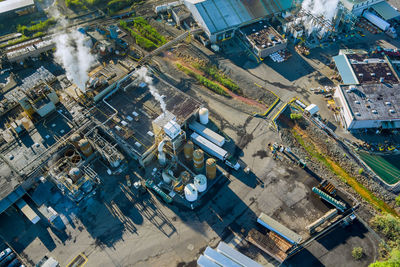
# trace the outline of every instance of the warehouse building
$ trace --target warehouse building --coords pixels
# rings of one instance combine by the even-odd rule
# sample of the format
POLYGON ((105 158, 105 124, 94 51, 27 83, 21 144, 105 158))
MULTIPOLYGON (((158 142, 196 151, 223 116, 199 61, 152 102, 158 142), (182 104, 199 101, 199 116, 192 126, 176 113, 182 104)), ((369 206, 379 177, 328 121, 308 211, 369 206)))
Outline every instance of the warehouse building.
POLYGON ((395 70, 386 56, 379 54, 375 54, 371 57, 366 53, 350 53, 341 50, 338 56, 333 57, 337 69, 342 79, 343 84, 351 85, 354 84, 370 84, 383 82, 392 84, 399 83, 399 78, 395 70))
POLYGON ((255 54, 260 58, 265 58, 271 54, 280 50, 284 50, 286 48, 287 44, 286 40, 271 26, 267 22, 263 21, 259 21, 259 22, 246 26, 240 29, 241 34, 242 34, 253 49, 255 54))
POLYGON ((6 0, 4 1, 0 1, 0 19, 6 19, 15 17, 32 13, 36 10, 36 6, 34 0, 6 0))
POLYGON ((185 0, 184 3, 191 13, 197 23, 201 26, 212 43, 216 43, 233 37, 236 29, 251 24, 264 18, 271 17, 293 7, 293 1, 287 0, 257 0, 253 1, 239 0, 185 0))
POLYGON ((381 83, 377 84, 350 85, 343 85, 339 86, 335 93, 335 98, 339 100, 341 111, 341 117, 343 124, 347 130, 351 131, 353 130, 373 128, 392 129, 396 129, 400 128, 400 97, 399 93, 400 88, 400 84, 392 84, 381 83))

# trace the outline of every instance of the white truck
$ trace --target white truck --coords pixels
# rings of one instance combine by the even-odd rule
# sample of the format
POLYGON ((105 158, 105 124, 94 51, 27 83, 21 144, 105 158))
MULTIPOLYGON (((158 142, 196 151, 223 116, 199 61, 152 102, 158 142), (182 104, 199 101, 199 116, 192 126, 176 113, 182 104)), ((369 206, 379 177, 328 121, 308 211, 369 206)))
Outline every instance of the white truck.
POLYGON ((190 137, 193 142, 207 153, 221 160, 228 166, 236 170, 239 170, 240 166, 239 164, 227 151, 213 143, 195 132, 193 133, 192 133, 190 137))

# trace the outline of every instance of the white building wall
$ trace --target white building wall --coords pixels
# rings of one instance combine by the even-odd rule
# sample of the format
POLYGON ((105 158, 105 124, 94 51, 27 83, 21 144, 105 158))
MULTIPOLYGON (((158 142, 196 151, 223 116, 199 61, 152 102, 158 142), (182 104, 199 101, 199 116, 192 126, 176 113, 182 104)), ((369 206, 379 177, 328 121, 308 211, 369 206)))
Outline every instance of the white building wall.
POLYGON ((361 3, 356 4, 353 6, 352 13, 357 16, 361 16, 363 11, 368 8, 375 4, 380 3, 378 2, 383 2, 383 0, 368 0, 361 3))

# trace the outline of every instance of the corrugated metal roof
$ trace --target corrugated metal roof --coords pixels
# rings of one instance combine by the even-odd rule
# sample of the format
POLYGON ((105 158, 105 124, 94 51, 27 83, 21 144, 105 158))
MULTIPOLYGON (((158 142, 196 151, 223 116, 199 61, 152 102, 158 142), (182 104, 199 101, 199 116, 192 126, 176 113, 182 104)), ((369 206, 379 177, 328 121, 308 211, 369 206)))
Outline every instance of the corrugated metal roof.
POLYGON ((274 220, 274 219, 267 215, 263 213, 261 213, 261 214, 256 221, 268 229, 280 235, 286 239, 293 244, 297 244, 302 241, 302 237, 286 227, 282 224, 274 220))
POLYGON ((372 6, 372 7, 383 19, 388 20, 398 17, 400 15, 399 11, 398 11, 385 1, 383 1, 372 6))
POLYGON ((0 2, 0 14, 15 10, 29 6, 34 5, 34 1, 32 0, 7 0, 0 2))
POLYGON ((193 4, 196 8, 204 21, 210 33, 214 33, 226 30, 226 29, 249 23, 249 22, 286 10, 292 6, 292 0, 185 0, 189 3, 193 4))
POLYGON ((352 68, 350 64, 345 55, 339 55, 332 58, 335 62, 336 67, 338 70, 343 82, 343 84, 358 84, 358 80, 354 73, 352 68))

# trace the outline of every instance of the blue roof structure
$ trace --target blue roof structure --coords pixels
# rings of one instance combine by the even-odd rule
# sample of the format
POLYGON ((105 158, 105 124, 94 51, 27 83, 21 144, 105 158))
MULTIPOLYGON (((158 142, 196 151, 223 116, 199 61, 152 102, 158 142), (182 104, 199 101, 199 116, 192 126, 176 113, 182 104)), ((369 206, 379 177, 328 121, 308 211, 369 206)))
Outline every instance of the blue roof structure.
POLYGON ((357 78, 352 68, 350 63, 345 55, 339 55, 332 58, 335 62, 336 67, 338 70, 343 82, 343 84, 351 85, 352 84, 357 84, 359 83, 357 78))
POLYGON ((208 30, 211 34, 242 25, 244 25, 256 20, 288 9, 292 7, 292 0, 255 0, 251 1, 247 0, 185 0, 186 3, 194 6, 208 30))

